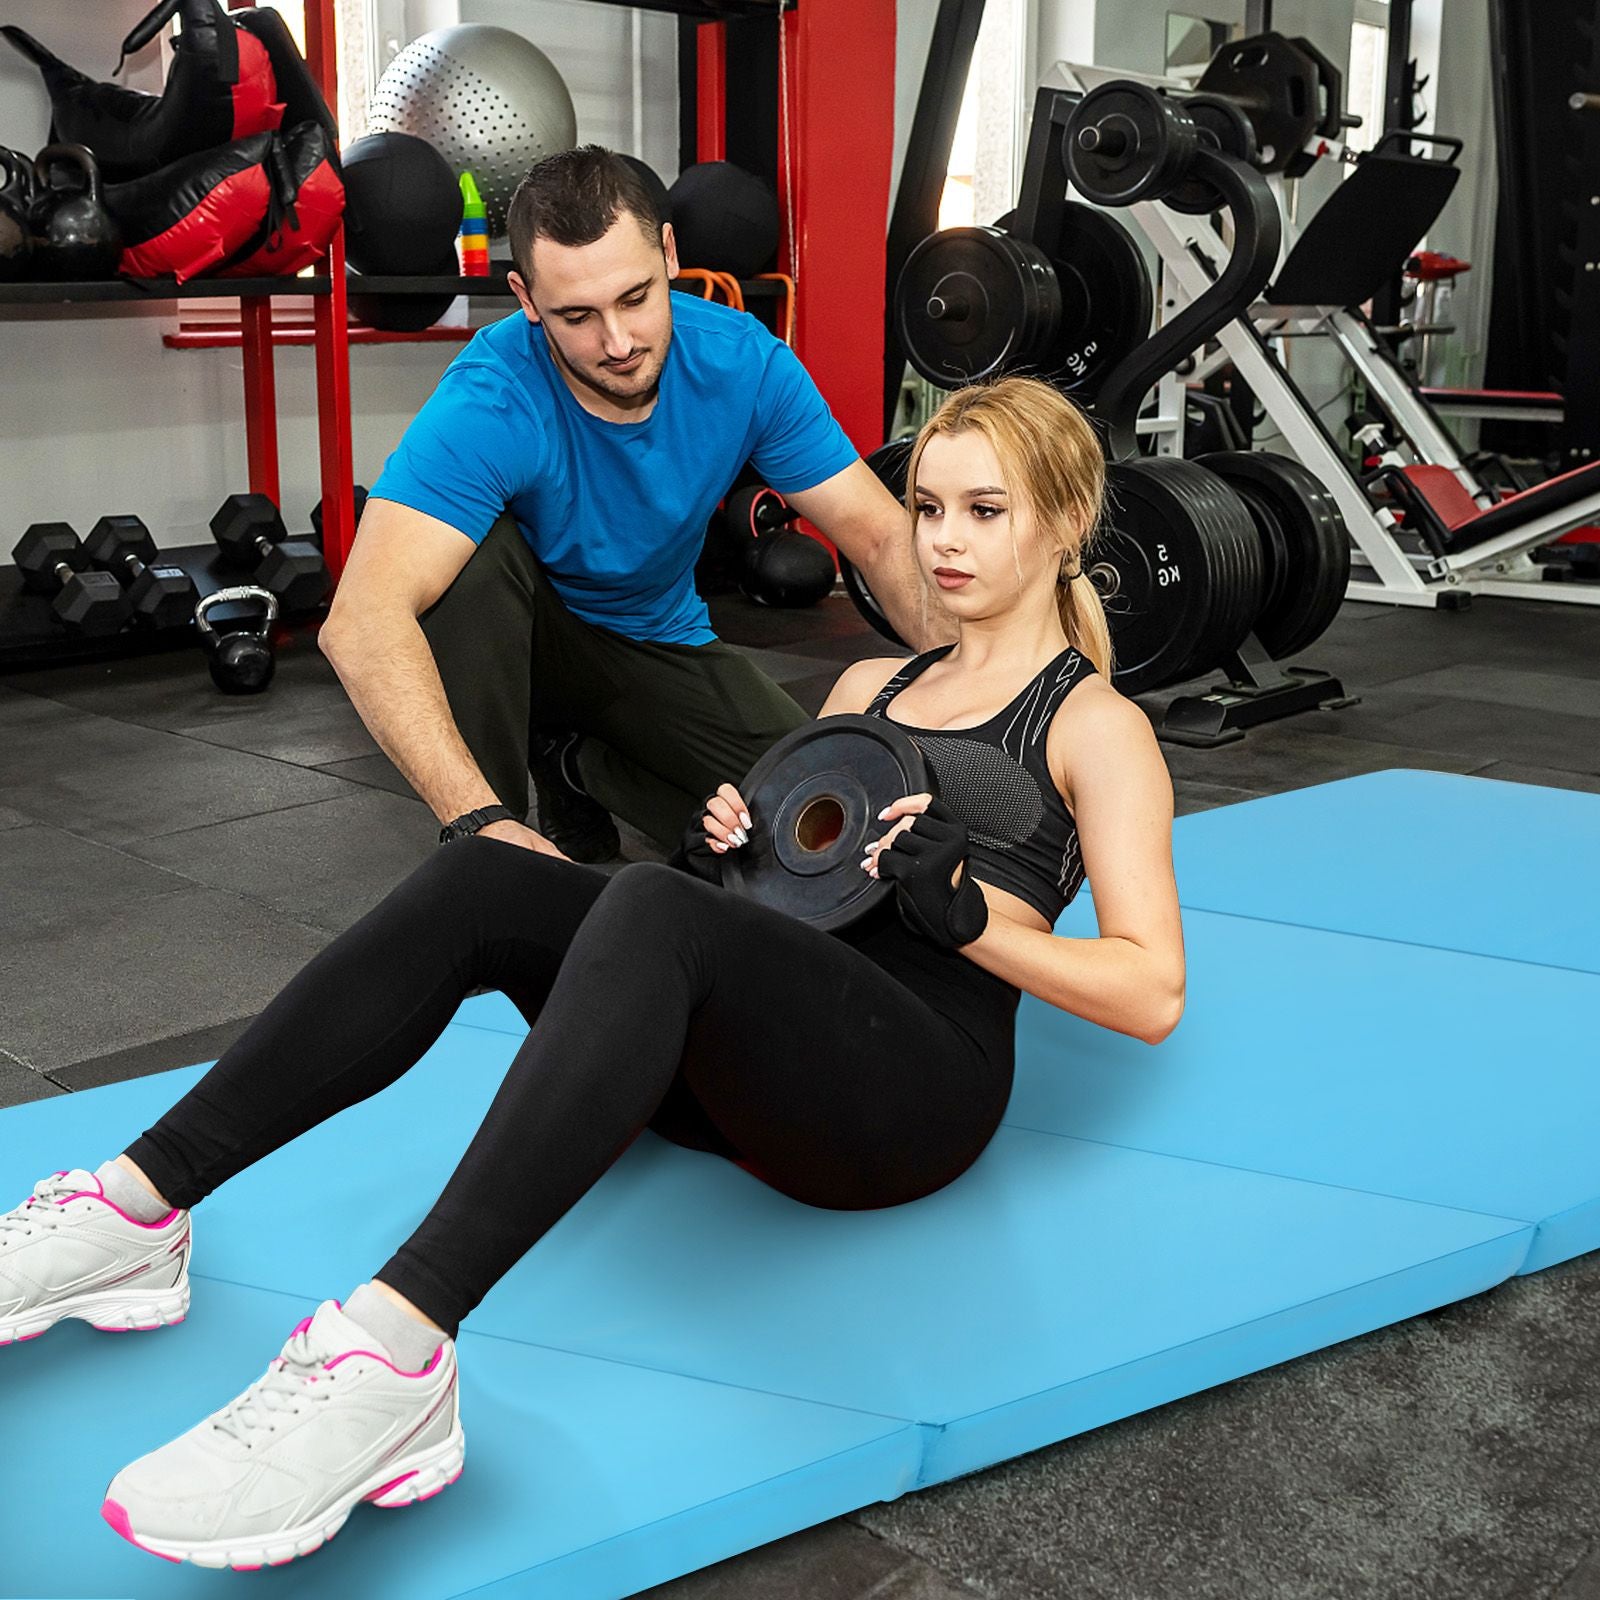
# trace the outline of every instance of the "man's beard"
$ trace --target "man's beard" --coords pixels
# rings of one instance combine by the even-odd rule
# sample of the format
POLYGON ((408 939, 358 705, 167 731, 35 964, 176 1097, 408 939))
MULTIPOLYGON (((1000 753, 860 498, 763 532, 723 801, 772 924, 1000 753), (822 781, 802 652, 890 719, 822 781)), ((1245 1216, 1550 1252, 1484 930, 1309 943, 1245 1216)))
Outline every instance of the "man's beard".
POLYGON ((548 341, 561 363, 579 382, 615 401, 630 401, 648 397, 658 387, 672 335, 670 328, 662 345, 662 353, 658 358, 652 348, 645 351, 639 369, 623 375, 614 374, 604 365, 579 367, 572 362, 554 339, 548 341))

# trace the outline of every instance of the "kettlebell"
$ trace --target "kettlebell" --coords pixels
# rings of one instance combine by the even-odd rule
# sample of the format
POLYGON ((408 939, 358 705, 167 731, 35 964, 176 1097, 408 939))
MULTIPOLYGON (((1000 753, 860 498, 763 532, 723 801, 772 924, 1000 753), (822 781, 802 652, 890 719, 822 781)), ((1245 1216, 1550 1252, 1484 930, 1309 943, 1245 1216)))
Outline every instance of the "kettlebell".
POLYGON ((275 673, 275 656, 269 632, 278 615, 278 598, 265 588, 247 585, 221 589, 201 600, 194 613, 213 682, 225 693, 250 694, 264 691, 275 673), (220 634, 208 617, 209 611, 220 604, 242 601, 259 603, 265 612, 254 628, 250 626, 220 634))
POLYGON ((60 281, 98 280, 115 276, 122 251, 121 230, 101 203, 99 170, 91 151, 79 144, 58 144, 45 147, 33 162, 36 192, 30 216, 35 267, 39 276, 60 281), (58 162, 78 167, 83 175, 83 187, 68 187, 58 180, 53 168, 58 162))
POLYGON ((30 272, 32 251, 29 216, 33 195, 33 169, 31 161, 20 152, 0 146, 0 282, 11 282, 26 279, 30 272))

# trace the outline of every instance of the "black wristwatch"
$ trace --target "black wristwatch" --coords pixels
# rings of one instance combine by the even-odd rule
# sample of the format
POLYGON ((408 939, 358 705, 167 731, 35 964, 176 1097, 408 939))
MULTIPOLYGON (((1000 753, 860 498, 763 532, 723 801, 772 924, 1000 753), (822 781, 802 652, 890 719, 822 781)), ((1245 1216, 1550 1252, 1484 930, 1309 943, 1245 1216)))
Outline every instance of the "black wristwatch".
POLYGON ((439 842, 443 844, 473 835, 486 826, 502 820, 519 820, 509 808, 497 804, 476 809, 459 816, 443 826, 440 831, 439 842))

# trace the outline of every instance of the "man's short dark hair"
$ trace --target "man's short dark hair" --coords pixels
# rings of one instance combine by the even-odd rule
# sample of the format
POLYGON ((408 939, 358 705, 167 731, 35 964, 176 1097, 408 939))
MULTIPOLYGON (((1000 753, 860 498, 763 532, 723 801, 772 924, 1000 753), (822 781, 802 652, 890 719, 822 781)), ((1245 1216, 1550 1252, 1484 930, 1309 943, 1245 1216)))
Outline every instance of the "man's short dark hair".
POLYGON ((601 146, 587 145, 550 155, 532 167, 515 190, 508 211, 508 235, 513 259, 525 282, 531 282, 533 242, 541 236, 568 247, 591 244, 605 235, 624 212, 634 217, 648 240, 660 246, 662 222, 646 186, 625 160, 601 146))

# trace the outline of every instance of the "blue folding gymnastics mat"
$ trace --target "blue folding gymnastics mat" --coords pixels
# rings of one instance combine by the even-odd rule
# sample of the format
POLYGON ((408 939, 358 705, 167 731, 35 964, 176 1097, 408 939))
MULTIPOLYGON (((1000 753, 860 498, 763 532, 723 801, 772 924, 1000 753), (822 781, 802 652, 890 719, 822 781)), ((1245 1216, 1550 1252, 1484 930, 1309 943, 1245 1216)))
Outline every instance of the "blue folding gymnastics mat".
MULTIPOLYGON (((1189 961, 1188 1009, 1179 1030, 1154 1049, 1024 1000, 1016 1091, 1004 1128, 967 1176, 923 1202, 877 1213, 827 1213, 784 1200, 732 1165, 645 1136, 467 1320, 459 1343, 468 1470, 445 1495, 397 1513, 359 1506, 336 1541, 311 1557, 248 1577, 169 1565, 130 1547, 98 1518, 113 1473, 226 1402, 260 1373, 301 1316, 372 1274, 444 1185, 526 1029, 500 996, 469 1000, 430 1055, 395 1086, 249 1169, 196 1210, 191 1315, 162 1333, 111 1339, 75 1322, 0 1353, 0 1441, 7 1459, 41 1463, 0 1536, 0 1596, 168 1598, 238 1592, 422 1600, 459 1596, 610 1600, 876 1501, 896 1497, 1473 1294, 1600 1244, 1599 867, 1592 853, 1534 847, 1547 828, 1590 840, 1600 831, 1600 797, 1433 774, 1389 771, 1181 819, 1175 837, 1189 961)), ((203 1073, 198 1066, 0 1112, 0 1203, 18 1202, 40 1175, 114 1155, 203 1073)), ((1063 916, 1064 935, 1095 934, 1088 895, 1063 916)))

